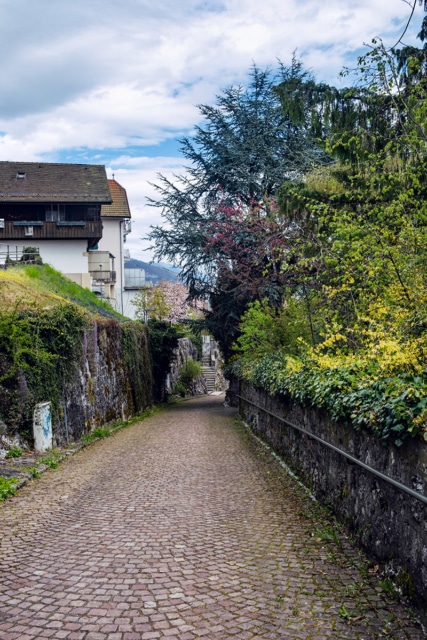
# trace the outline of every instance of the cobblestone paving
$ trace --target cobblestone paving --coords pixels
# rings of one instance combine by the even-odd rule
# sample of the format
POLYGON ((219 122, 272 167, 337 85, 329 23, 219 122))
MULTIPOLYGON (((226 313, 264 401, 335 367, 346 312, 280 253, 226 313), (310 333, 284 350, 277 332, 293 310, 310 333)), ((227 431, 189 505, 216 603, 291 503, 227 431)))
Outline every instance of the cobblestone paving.
POLYGON ((0 639, 134 640, 261 639, 363 639, 386 638, 418 640, 425 637, 403 606, 388 599, 374 576, 361 574, 361 559, 344 540, 337 540, 331 524, 323 520, 315 505, 263 447, 236 421, 234 410, 223 407, 223 397, 206 397, 181 403, 84 450, 20 490, 16 496, 0 505, 0 639))

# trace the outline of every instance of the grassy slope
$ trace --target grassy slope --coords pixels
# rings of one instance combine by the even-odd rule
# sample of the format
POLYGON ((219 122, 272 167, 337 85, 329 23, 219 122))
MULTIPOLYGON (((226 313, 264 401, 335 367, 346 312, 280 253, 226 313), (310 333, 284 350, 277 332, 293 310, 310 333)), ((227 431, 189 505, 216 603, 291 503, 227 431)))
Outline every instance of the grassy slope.
POLYGON ((94 293, 81 287, 47 265, 17 265, 4 270, 0 270, 0 311, 11 310, 17 303, 21 308, 30 307, 36 307, 42 309, 69 302, 79 305, 92 315, 113 318, 119 320, 128 320, 112 309, 110 305, 100 300, 94 293))

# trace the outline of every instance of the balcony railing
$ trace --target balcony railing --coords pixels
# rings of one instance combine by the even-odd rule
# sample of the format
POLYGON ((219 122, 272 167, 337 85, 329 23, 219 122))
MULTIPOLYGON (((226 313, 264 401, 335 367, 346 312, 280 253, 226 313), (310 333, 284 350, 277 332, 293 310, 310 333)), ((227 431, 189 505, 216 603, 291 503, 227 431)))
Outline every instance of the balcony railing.
POLYGON ((90 274, 92 277, 94 281, 106 283, 115 283, 116 281, 116 271, 99 270, 95 271, 90 270, 90 274))
POLYGON ((71 239, 89 239, 93 241, 99 241, 102 237, 102 221, 68 221, 48 222, 32 221, 16 221, 15 222, 5 221, 0 227, 0 242, 11 240, 29 240, 30 237, 36 240, 71 239))

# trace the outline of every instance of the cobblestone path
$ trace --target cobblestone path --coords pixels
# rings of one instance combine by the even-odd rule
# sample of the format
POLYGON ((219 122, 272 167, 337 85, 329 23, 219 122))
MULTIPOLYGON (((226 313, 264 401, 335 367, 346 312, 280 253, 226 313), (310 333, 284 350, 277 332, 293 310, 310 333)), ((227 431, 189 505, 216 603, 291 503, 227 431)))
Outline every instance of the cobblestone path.
POLYGON ((378 578, 363 572, 362 560, 344 540, 340 541, 310 498, 267 451, 236 421, 234 410, 223 407, 223 397, 204 397, 180 404, 90 446, 19 491, 12 499, 0 504, 0 640, 65 639, 70 640, 235 639, 361 639, 388 638, 417 640, 425 637, 401 605, 393 603, 378 585, 378 578))

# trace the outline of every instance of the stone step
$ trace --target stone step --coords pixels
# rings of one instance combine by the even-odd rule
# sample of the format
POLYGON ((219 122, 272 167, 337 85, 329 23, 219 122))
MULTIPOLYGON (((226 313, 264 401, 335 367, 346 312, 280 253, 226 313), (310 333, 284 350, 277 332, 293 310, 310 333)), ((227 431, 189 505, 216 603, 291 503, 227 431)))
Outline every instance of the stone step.
POLYGON ((206 384, 206 388, 208 393, 214 390, 215 388, 216 370, 212 367, 202 365, 202 374, 206 384))

